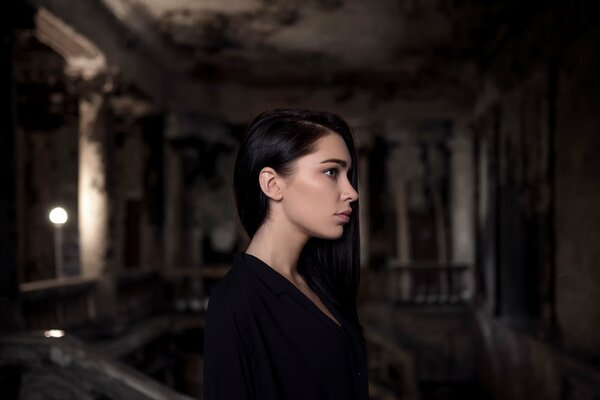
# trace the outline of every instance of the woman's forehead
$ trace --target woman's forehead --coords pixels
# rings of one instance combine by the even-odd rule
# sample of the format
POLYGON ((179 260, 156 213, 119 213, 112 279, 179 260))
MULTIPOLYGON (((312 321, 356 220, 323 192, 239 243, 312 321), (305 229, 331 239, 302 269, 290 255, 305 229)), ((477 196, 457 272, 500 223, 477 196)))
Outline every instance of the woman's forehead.
POLYGON ((314 152, 305 157, 311 157, 311 161, 315 161, 321 163, 331 160, 338 160, 343 162, 347 165, 351 165, 351 158, 347 147, 344 141, 340 135, 332 133, 322 137, 315 142, 314 152))

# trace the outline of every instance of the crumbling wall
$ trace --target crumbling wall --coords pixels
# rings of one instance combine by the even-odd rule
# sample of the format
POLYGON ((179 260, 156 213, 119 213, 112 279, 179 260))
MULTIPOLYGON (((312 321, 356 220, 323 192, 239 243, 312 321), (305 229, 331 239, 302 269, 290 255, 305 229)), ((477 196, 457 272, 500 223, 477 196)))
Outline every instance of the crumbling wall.
POLYGON ((556 231, 556 298, 557 314, 564 346, 588 358, 600 360, 600 281, 600 159, 597 154, 600 150, 600 49, 600 31, 579 42, 567 55, 559 71, 556 104, 556 205, 555 209, 556 231))
POLYGON ((600 358, 600 291, 600 270, 597 263, 600 258, 600 183, 598 176, 600 158, 596 155, 600 145, 600 119, 598 115, 600 108, 600 57, 597 44, 600 39, 600 30, 590 31, 543 63, 535 65, 528 76, 515 81, 506 91, 500 91, 492 105, 477 116, 475 126, 479 131, 478 195, 480 279, 485 306, 479 319, 483 344, 481 376, 489 392, 499 399, 524 399, 528 398, 565 399, 596 398, 600 385, 600 374, 594 366, 600 358))

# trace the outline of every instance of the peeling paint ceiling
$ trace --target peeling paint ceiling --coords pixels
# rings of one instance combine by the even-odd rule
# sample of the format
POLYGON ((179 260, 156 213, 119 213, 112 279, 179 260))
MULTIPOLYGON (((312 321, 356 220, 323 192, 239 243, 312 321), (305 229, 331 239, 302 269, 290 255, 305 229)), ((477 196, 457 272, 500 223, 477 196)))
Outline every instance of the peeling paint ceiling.
POLYGON ((489 2, 477 0, 113 0, 93 0, 69 3, 52 0, 26 0, 35 7, 44 7, 95 43, 105 54, 121 83, 138 87, 161 108, 218 115, 237 121, 244 121, 265 108, 276 106, 307 106, 334 110, 372 119, 378 115, 399 114, 451 118, 469 110, 482 85, 482 71, 499 50, 525 26, 541 0, 529 3, 512 0, 489 2))
POLYGON ((414 79, 427 79, 453 82, 460 85, 472 82, 475 59, 473 55, 493 37, 493 31, 485 29, 486 15, 494 15, 495 11, 489 6, 484 10, 480 2, 470 1, 457 2, 448 0, 380 0, 374 1, 354 0, 130 0, 147 15, 168 43, 193 59, 191 74, 198 79, 242 81, 251 84, 305 84, 340 83, 369 84, 373 82, 402 83, 414 79))

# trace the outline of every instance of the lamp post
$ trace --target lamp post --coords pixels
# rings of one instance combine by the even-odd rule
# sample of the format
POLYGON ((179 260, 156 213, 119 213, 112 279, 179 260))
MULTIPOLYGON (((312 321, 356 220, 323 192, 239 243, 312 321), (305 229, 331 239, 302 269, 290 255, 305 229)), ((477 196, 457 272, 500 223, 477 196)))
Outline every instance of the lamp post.
POLYGON ((63 242, 62 227, 66 222, 68 218, 67 212, 64 208, 60 207, 56 207, 50 211, 49 216, 50 221, 54 224, 55 230, 54 240, 55 246, 55 257, 56 279, 63 277, 63 242))

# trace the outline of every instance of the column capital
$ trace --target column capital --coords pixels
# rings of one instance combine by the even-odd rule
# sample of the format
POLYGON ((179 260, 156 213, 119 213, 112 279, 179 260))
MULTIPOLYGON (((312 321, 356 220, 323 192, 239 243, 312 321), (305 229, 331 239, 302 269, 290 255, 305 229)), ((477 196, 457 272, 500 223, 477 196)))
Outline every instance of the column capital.
POLYGON ((159 111, 155 105, 149 100, 138 95, 130 94, 119 94, 111 95, 109 102, 113 115, 117 118, 131 125, 144 118, 150 115, 155 114, 159 111))
POLYGON ((44 8, 40 8, 34 17, 35 27, 35 34, 38 39, 63 57, 65 61, 64 72, 67 78, 67 87, 70 92, 85 96, 91 93, 104 95, 113 91, 115 86, 116 69, 108 66, 107 59, 103 52, 92 42, 87 38, 79 33, 68 24, 44 8))
POLYGON ((91 95, 96 95, 105 96, 115 92, 117 85, 117 79, 116 74, 105 69, 106 70, 97 71, 92 75, 89 74, 83 71, 71 71, 67 72, 67 83, 68 91, 80 97, 88 97, 91 95))

